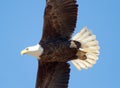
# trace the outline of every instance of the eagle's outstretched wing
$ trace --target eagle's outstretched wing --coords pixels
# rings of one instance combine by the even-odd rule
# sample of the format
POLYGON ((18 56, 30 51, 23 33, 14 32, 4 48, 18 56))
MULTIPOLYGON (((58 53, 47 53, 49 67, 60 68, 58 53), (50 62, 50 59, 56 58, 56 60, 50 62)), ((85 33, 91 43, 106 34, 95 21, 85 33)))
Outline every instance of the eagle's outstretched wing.
POLYGON ((43 34, 41 41, 47 41, 49 39, 60 38, 69 39, 75 28, 76 24, 78 5, 76 4, 76 0, 46 0, 46 6, 44 14, 44 19, 43 34))
POLYGON ((38 71, 37 76, 36 84, 36 88, 68 88, 69 76, 70 70, 69 66, 71 66, 67 63, 62 63, 64 62, 59 63, 57 62, 41 62, 39 61, 38 71))

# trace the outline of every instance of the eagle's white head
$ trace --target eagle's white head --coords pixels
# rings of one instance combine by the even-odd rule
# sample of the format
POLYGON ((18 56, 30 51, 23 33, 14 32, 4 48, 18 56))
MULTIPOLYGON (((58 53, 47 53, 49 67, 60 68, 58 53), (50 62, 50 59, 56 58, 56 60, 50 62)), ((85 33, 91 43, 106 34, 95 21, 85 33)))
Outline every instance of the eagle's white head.
POLYGON ((28 54, 33 56, 37 58, 38 59, 40 59, 41 54, 42 56, 43 50, 43 49, 41 45, 38 44, 33 46, 28 47, 21 51, 21 55, 28 54))

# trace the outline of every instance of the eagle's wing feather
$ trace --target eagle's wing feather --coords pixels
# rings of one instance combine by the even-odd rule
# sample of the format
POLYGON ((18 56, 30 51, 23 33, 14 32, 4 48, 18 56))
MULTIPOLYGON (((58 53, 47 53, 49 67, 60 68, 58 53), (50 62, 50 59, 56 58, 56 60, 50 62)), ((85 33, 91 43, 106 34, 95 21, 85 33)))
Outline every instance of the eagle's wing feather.
POLYGON ((76 25, 77 13, 78 7, 77 9, 78 5, 76 4, 76 0, 46 0, 46 6, 44 14, 44 19, 43 34, 41 42, 42 41, 47 41, 48 39, 61 38, 69 39, 71 36, 71 35, 73 32, 76 25))
POLYGON ((63 63, 61 62, 62 63, 54 62, 40 62, 39 60, 39 65, 38 70, 36 84, 36 88, 68 88, 69 75, 70 71, 69 64, 64 62, 63 63))

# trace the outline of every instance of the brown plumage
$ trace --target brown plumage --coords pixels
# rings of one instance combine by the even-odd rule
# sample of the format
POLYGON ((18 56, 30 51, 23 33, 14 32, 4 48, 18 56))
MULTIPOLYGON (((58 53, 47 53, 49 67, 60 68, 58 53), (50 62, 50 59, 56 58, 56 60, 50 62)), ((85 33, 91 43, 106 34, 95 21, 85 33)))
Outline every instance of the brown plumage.
POLYGON ((72 60, 78 58, 76 54, 77 53, 80 46, 81 46, 79 42, 71 40, 67 41, 68 40, 57 39, 54 41, 50 41, 46 43, 42 43, 44 44, 41 43, 41 44, 44 49, 44 51, 42 55, 39 57, 41 57, 40 61, 43 62, 66 62, 70 60, 72 60))
POLYGON ((68 86, 69 76, 70 74, 69 75, 70 71, 69 64, 67 63, 63 63, 59 62, 61 63, 57 62, 50 63, 48 62, 49 63, 43 62, 39 62, 39 67, 37 75, 37 79, 36 82, 37 80, 36 84, 36 88, 67 88, 68 86))
POLYGON ((69 40, 71 38, 71 34, 72 34, 75 28, 76 24, 78 5, 76 4, 76 0, 46 0, 46 6, 44 14, 44 20, 43 33, 41 41, 44 41, 42 42, 52 40, 54 39, 55 41, 56 39, 61 38, 69 40))

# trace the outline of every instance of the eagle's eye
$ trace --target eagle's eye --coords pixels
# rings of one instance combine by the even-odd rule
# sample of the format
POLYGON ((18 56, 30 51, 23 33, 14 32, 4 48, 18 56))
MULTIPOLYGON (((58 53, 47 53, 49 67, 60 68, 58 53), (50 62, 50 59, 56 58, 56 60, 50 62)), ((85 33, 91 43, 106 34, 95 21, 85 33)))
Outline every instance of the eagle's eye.
POLYGON ((29 50, 29 48, 26 48, 26 50, 29 50))

